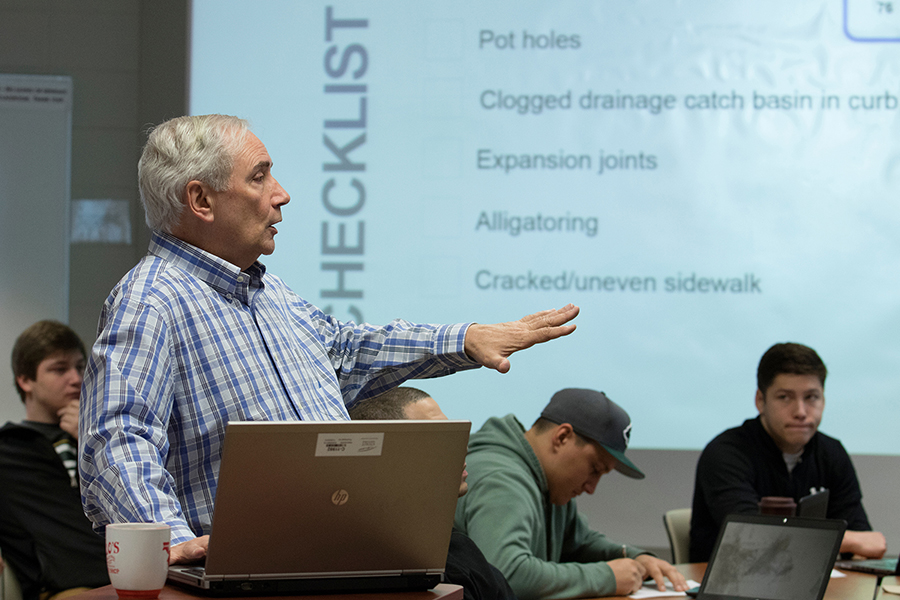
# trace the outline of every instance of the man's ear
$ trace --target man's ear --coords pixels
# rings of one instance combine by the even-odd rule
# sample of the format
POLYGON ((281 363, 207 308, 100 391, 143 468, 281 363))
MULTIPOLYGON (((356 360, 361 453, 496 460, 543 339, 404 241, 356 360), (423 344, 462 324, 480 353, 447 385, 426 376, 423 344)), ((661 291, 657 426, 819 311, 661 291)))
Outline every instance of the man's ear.
POLYGON ((191 180, 186 186, 184 195, 185 203, 185 210, 199 219, 210 223, 213 219, 213 198, 211 197, 213 190, 206 184, 197 180, 191 180))
POLYGON ((18 385, 26 394, 30 394, 32 390, 35 380, 27 378, 25 375, 20 375, 15 378, 15 380, 18 385))
POLYGON ((762 413, 765 402, 765 397, 763 393, 758 389, 757 389, 755 397, 755 404, 758 411, 762 413))
POLYGON ((574 441, 575 433, 570 423, 564 423, 559 425, 552 431, 551 444, 554 451, 557 450, 567 443, 574 441))

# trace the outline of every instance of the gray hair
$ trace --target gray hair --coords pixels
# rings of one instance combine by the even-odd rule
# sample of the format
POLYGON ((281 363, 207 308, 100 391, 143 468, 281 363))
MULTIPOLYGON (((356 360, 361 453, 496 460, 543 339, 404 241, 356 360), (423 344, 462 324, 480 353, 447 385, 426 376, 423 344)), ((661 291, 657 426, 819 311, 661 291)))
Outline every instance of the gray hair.
POLYGON ((348 410, 352 420, 406 420, 405 407, 423 399, 430 397, 427 393, 419 389, 410 387, 398 387, 366 400, 361 401, 348 410))
POLYGON ((183 207, 183 195, 188 182, 195 180, 204 182, 217 191, 227 190, 234 163, 234 156, 249 131, 248 121, 235 117, 223 115, 181 116, 164 122, 151 130, 138 165, 138 177, 141 201, 145 211, 147 225, 153 229, 171 233, 178 224, 183 207))

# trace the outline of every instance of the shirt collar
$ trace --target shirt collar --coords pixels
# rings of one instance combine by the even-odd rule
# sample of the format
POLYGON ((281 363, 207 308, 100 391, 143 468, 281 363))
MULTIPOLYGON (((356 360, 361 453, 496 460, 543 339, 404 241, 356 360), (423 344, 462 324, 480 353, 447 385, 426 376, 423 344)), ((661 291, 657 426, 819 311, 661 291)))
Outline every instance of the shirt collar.
POLYGON ((266 271, 265 266, 257 260, 245 271, 227 261, 167 233, 154 230, 152 233, 148 253, 156 256, 204 282, 228 300, 235 298, 245 305, 249 305, 253 294, 264 287, 262 279, 266 271))
MULTIPOLYGON (((755 430, 761 445, 760 449, 774 455, 784 458, 784 454, 762 425, 761 418, 758 414, 756 418, 746 420, 746 423, 750 423, 752 428, 755 430)), ((819 436, 818 430, 807 443, 798 455, 802 458, 806 454, 811 454, 815 452, 816 443, 819 436)))

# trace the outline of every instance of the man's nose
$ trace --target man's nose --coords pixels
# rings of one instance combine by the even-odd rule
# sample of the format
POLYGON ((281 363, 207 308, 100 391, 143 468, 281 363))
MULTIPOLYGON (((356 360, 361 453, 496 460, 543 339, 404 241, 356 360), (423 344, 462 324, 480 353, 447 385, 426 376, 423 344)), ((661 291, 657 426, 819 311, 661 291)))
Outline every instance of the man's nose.
POLYGON ((599 482, 600 477, 599 475, 594 478, 589 479, 583 487, 583 491, 589 495, 593 494, 599 482))
POLYGON ((290 196, 277 180, 274 180, 276 187, 277 185, 276 195, 275 193, 276 202, 279 206, 287 204, 290 200, 290 196))

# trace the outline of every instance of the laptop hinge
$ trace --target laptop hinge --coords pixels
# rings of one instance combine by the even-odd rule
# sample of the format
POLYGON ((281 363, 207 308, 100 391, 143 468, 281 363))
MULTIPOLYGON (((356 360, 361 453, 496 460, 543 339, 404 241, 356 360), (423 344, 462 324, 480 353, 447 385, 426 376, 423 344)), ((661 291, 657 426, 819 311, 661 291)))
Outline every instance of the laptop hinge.
MULTIPOLYGON (((333 579, 363 577, 395 577, 404 574, 399 570, 394 571, 351 571, 329 572, 287 573, 278 573, 256 574, 246 577, 246 579, 255 580, 294 580, 317 579, 333 579)), ((424 570, 419 573, 425 574, 424 570)))

